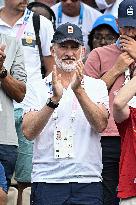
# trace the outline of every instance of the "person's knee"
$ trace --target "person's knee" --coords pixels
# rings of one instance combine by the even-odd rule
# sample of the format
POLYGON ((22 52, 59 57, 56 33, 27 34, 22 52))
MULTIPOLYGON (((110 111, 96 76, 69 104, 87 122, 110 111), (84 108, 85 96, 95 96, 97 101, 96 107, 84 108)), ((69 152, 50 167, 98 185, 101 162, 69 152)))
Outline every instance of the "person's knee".
POLYGON ((5 191, 4 192, 2 188, 0 188, 0 204, 2 205, 6 205, 7 203, 7 193, 5 191))

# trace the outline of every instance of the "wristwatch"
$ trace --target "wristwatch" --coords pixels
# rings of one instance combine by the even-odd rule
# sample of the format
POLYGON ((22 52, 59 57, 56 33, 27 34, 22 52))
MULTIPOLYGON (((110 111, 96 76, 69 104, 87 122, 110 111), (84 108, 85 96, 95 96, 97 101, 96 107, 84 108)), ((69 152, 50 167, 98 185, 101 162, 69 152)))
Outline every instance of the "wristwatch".
POLYGON ((2 78, 2 79, 6 77, 8 73, 6 69, 4 67, 0 72, 0 78, 2 78))
POLYGON ((51 98, 48 98, 46 104, 47 106, 54 109, 58 107, 59 103, 57 103, 57 104, 53 102, 51 98))

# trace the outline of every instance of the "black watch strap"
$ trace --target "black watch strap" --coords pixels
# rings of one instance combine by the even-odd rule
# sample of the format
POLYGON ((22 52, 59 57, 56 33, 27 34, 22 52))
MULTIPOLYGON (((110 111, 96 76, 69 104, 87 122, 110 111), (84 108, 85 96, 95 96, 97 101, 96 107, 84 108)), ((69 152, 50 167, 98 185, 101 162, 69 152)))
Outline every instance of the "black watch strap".
POLYGON ((47 102, 46 103, 47 106, 54 109, 58 107, 59 103, 57 103, 57 104, 53 102, 51 98, 48 98, 47 102))
POLYGON ((0 72, 0 78, 2 78, 2 79, 6 77, 8 73, 6 69, 4 67, 0 72))

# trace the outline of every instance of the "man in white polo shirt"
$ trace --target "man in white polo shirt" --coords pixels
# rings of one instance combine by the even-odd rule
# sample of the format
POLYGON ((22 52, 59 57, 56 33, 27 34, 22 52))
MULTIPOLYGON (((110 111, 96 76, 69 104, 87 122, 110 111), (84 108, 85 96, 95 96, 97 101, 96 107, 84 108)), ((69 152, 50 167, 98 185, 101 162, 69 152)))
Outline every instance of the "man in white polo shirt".
POLYGON ((35 88, 32 84, 29 88, 25 101, 25 112, 23 120, 23 130, 26 137, 30 140, 34 139, 33 162, 31 204, 42 205, 64 205, 68 204, 101 205, 103 204, 103 198, 101 181, 102 163, 101 152, 100 135, 99 133, 106 128, 109 114, 108 111, 108 94, 106 86, 103 81, 94 79, 83 75, 83 65, 82 60, 85 50, 83 46, 83 36, 79 27, 73 24, 68 23, 60 25, 54 34, 52 42, 53 44, 51 51, 55 61, 53 72, 45 80, 42 85, 37 83, 35 88))

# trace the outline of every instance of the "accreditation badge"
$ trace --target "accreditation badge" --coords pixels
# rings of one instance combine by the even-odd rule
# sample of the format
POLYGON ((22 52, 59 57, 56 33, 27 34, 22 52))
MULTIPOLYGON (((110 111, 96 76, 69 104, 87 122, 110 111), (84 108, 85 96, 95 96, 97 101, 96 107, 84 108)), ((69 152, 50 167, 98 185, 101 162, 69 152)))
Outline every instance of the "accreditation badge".
POLYGON ((67 131, 63 130, 58 130, 57 128, 54 132, 54 158, 57 159, 72 158, 74 157, 74 153, 73 136, 73 132, 72 134, 71 130, 67 131))

